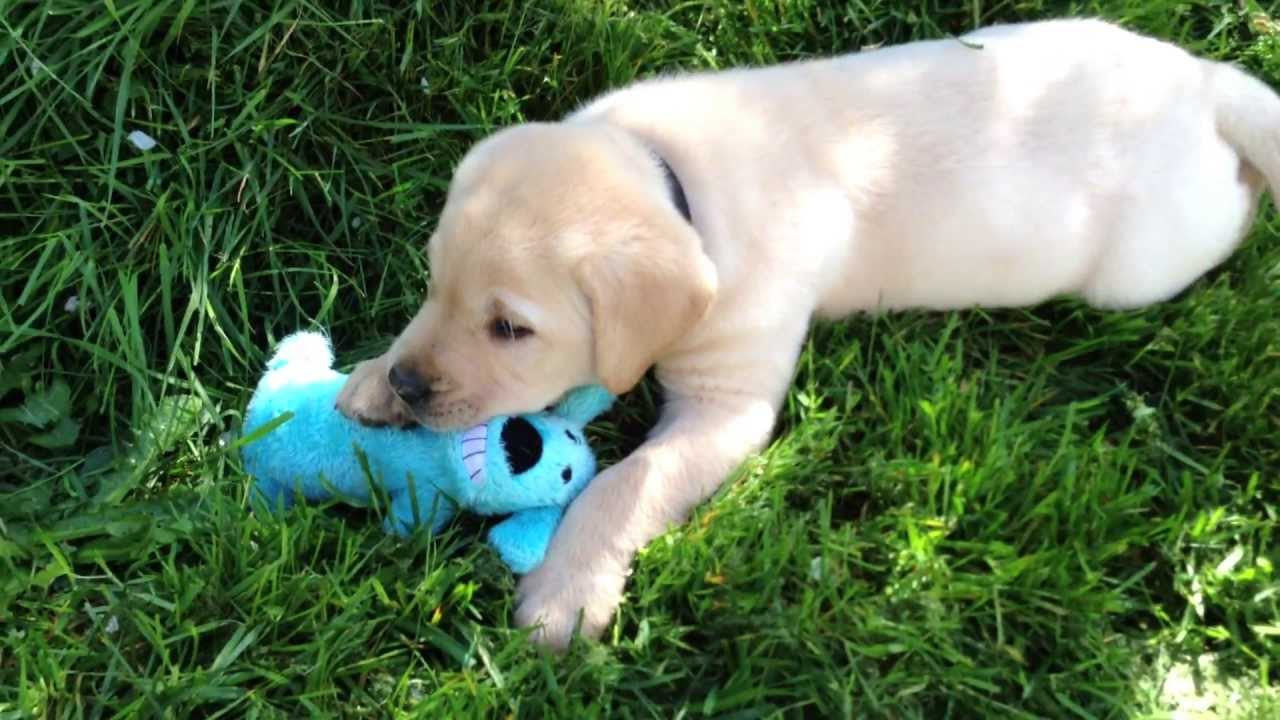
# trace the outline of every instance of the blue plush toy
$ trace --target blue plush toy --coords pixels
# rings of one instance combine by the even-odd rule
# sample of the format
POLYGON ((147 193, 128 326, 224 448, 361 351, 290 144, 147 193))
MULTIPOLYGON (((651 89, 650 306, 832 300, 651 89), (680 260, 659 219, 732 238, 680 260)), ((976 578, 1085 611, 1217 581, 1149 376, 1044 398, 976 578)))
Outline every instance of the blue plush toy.
POLYGON ((437 432, 422 428, 367 428, 343 416, 333 405, 346 377, 332 369, 333 353, 325 335, 302 331, 281 341, 249 403, 243 428, 246 437, 277 419, 282 421, 245 445, 241 452, 247 470, 255 479, 255 501, 272 509, 290 508, 297 493, 310 502, 337 497, 356 504, 370 501, 370 479, 384 489, 391 502, 387 530, 403 535, 423 524, 438 532, 460 507, 482 515, 512 515, 489 531, 489 542, 515 573, 526 573, 539 565, 567 505, 596 473, 595 459, 582 431, 586 424, 610 406, 614 398, 598 385, 575 390, 549 412, 497 418, 463 431, 437 432))

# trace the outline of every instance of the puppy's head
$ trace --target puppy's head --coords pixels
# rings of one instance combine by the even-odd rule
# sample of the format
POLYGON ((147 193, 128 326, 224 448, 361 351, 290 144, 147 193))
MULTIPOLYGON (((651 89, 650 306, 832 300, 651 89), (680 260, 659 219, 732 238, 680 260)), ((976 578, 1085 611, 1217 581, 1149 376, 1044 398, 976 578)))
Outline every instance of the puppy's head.
POLYGON ((697 235, 672 204, 659 164, 638 141, 611 127, 577 124, 529 125, 503 130, 474 147, 456 170, 437 230, 428 245, 432 281, 426 302, 391 348, 388 382, 422 424, 438 429, 457 428, 494 416, 542 410, 574 387, 598 381, 617 395, 633 387, 659 356, 702 318, 715 295, 716 275, 697 235))

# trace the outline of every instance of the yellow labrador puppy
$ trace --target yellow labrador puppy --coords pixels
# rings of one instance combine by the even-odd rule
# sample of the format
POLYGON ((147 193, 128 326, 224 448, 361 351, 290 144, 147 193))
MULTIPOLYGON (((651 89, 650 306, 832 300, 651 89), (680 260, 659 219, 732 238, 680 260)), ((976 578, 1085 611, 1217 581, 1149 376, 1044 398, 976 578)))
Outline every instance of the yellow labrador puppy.
POLYGON ((884 309, 1027 305, 1070 294, 1105 308, 1131 308, 1170 298, 1229 255, 1250 225, 1264 182, 1280 189, 1280 100, 1267 86, 1237 70, 1098 21, 1072 20, 992 27, 958 39, 914 43, 826 60, 651 80, 604 96, 561 122, 506 128, 475 146, 458 167, 430 247, 431 289, 425 304, 385 355, 358 366, 338 401, 343 412, 369 423, 417 423, 455 429, 496 414, 540 410, 573 386, 599 380, 617 394, 631 389, 654 364, 666 398, 660 422, 639 450, 602 473, 571 507, 543 565, 520 581, 517 621, 537 625, 542 643, 565 646, 580 618, 583 633, 596 636, 610 621, 636 550, 683 517, 768 439, 811 319, 884 309))

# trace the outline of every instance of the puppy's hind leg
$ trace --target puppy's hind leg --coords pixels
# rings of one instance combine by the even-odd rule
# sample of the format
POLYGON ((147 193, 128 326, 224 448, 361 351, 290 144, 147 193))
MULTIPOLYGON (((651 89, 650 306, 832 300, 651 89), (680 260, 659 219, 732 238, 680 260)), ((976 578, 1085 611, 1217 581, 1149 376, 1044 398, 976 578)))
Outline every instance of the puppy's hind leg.
POLYGON ((1085 300, 1098 307, 1114 309, 1135 308, 1170 299, 1227 259, 1240 243, 1254 220, 1262 186, 1258 172, 1210 125, 1189 133, 1183 126, 1165 130, 1170 136, 1181 140, 1182 151, 1157 158, 1149 157, 1138 169, 1127 196, 1114 202, 1114 220, 1104 232, 1098 258, 1080 293, 1085 300))
POLYGON ((1280 97, 1265 84, 1231 65, 1204 61, 1202 81, 1171 105, 1168 114, 1142 135, 1129 181, 1121 197, 1113 198, 1115 219, 1092 275, 1080 290, 1085 299, 1102 307, 1135 307, 1170 298, 1229 256, 1249 229, 1255 214, 1264 177, 1274 196, 1280 189, 1280 97))
POLYGON ((1211 175, 1222 182, 1217 187, 1208 187, 1209 183, 1200 183, 1204 204, 1184 201, 1181 205, 1156 199, 1134 203, 1125 212, 1130 216, 1116 225, 1080 293, 1081 297, 1095 307, 1110 309, 1132 309, 1171 299, 1206 273, 1226 260, 1239 245, 1255 216, 1259 192, 1236 161, 1230 174, 1218 172, 1211 175))

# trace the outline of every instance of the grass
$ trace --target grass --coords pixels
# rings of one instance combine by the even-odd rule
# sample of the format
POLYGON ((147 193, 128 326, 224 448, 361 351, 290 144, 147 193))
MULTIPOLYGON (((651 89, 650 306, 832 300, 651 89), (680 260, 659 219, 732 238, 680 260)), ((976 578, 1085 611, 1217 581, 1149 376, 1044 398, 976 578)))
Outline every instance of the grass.
MULTIPOLYGON (((1280 222, 1269 209, 1234 258, 1175 301, 1143 312, 1099 313, 1065 301, 1021 312, 892 315, 817 327, 773 445, 697 515, 642 553, 615 623, 601 643, 578 643, 565 659, 541 655, 511 623, 513 579, 479 540, 483 522, 463 520, 438 539, 389 540, 369 513, 309 508, 278 524, 246 513, 247 480, 228 444, 271 342, 300 327, 330 328, 347 364, 380 351, 415 307, 424 289, 423 247, 453 165, 471 142, 500 124, 559 116, 601 90, 656 72, 770 62, 953 33, 995 21, 1096 12, 1216 58, 1233 59, 1280 85, 1280 26, 1274 8, 1246 0, 858 2, 425 2, 0 0, 0 629, 0 717, 264 717, 291 716, 556 717, 1276 717, 1280 608, 1276 527, 1280 490, 1280 222), (136 129, 159 141, 143 153, 126 138, 136 129)), ((594 440, 608 462, 632 447, 654 417, 654 388, 645 386, 595 427, 594 440)))

